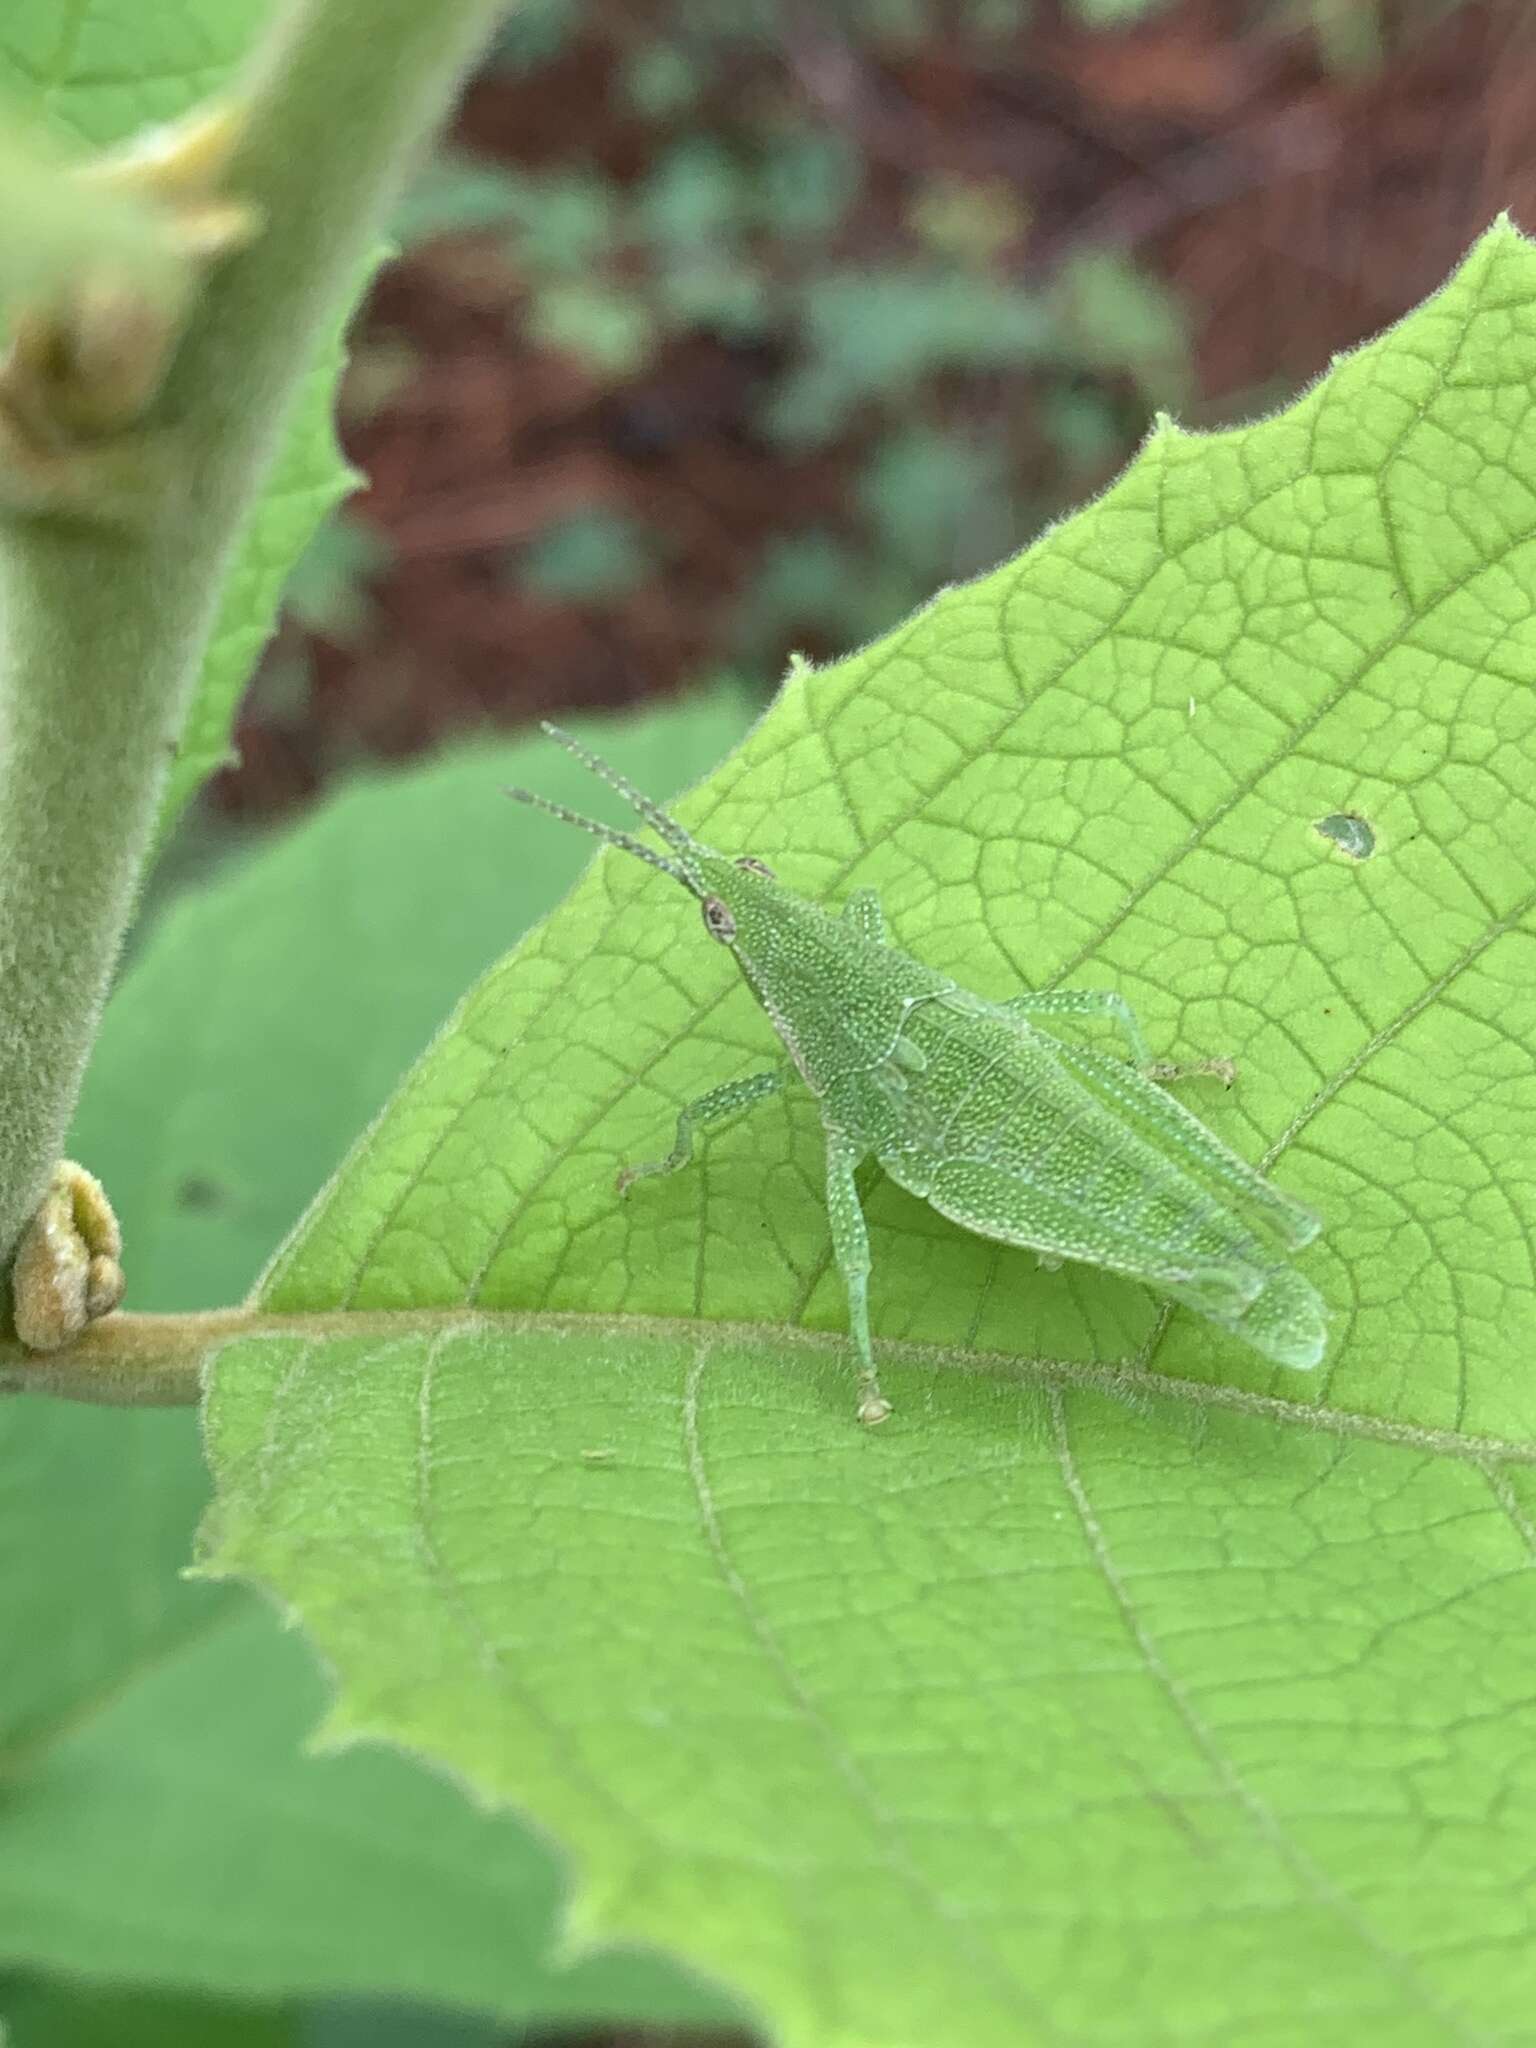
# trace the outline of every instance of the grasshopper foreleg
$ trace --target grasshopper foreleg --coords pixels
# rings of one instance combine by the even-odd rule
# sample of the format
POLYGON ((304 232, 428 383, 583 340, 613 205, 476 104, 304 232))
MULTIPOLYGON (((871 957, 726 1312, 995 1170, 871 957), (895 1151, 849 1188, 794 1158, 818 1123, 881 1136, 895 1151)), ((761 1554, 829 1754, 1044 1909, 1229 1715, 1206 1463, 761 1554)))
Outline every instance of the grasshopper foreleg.
POLYGON ((636 1179, 671 1173, 688 1164, 692 1157, 696 1130, 724 1120, 783 1090, 789 1077, 784 1069, 774 1069, 728 1082, 687 1105, 679 1114, 674 1147, 664 1159, 622 1168, 615 1183, 622 1196, 636 1179))
POLYGON ((885 1420, 892 1410, 881 1392, 873 1360, 868 1319, 868 1283, 871 1263, 867 1231, 857 1190, 855 1169, 862 1154, 842 1132, 827 1130, 827 1203, 834 1251, 843 1279, 849 1307, 850 1328, 859 1363, 859 1420, 872 1425, 885 1420))

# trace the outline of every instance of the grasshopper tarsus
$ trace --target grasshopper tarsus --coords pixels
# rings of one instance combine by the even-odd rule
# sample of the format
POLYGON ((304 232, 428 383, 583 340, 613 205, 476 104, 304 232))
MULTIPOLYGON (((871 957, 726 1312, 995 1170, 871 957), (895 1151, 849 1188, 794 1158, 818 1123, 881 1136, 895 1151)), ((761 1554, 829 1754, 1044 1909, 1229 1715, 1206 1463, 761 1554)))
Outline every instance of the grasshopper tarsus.
POLYGON ((1237 1062, 1230 1057, 1213 1057, 1189 1062, 1149 1061, 1139 1066, 1139 1070, 1144 1078, 1159 1084, 1165 1084, 1191 1078, 1212 1078, 1220 1080, 1224 1088, 1229 1090, 1235 1083, 1237 1072, 1237 1062))
POLYGON ((893 1411, 891 1402, 881 1393, 877 1385, 870 1384, 862 1389, 857 1414, 859 1422, 867 1426, 876 1426, 888 1419, 893 1411))

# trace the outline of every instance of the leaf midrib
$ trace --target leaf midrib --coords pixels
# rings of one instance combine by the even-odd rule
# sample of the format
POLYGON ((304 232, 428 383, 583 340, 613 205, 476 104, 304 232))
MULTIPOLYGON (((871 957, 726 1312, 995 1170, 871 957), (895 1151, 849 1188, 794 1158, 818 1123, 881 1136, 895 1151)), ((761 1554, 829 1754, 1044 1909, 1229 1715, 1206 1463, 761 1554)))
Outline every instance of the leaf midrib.
MULTIPOLYGON (((90 1380, 118 1366, 121 1387, 125 1361, 185 1386, 184 1406, 199 1399, 203 1382, 227 1347, 242 1342, 433 1338, 455 1333, 664 1341, 687 1347, 732 1342, 845 1358, 847 1336, 774 1322, 561 1311, 489 1310, 450 1306, 407 1310, 246 1311, 173 1314, 118 1314, 93 1327, 70 1351, 47 1360, 11 1344, 0 1344, 0 1392, 49 1389, 49 1381, 67 1370, 72 1397, 90 1400, 90 1380)), ((1536 1439, 1520 1440, 1427 1426, 1295 1401, 1222 1382, 1204 1382, 1150 1372, 1134 1360, 1101 1364, 882 1338, 874 1343, 878 1360, 891 1366, 1017 1379, 1034 1376, 1049 1385, 1094 1391, 1137 1404, 1165 1400, 1186 1407, 1217 1409, 1287 1427, 1407 1448, 1491 1470, 1503 1465, 1536 1465, 1536 1439)))

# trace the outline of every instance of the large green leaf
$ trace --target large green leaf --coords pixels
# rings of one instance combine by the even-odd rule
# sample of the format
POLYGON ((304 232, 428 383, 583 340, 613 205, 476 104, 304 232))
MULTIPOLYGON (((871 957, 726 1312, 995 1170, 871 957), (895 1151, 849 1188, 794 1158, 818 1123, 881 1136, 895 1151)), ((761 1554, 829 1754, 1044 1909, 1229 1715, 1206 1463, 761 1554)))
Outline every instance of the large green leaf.
POLYGON ((820 899, 875 882, 902 943, 989 995, 1060 981, 1123 991, 1160 1055, 1235 1054, 1240 1082, 1201 1113, 1326 1218, 1306 1266, 1334 1310, 1325 1368, 1291 1376, 1115 1278, 996 1251, 880 1183, 870 1189, 874 1314, 898 1415, 881 1433, 857 1431, 820 1194, 817 1118, 804 1096, 717 1136, 694 1171, 614 1199, 615 1166, 663 1147, 678 1104, 772 1051, 767 1024, 667 879, 615 853, 466 1002, 308 1217, 263 1290, 268 1317, 212 1370, 213 1569, 260 1579, 305 1620, 339 1677, 333 1732, 404 1742, 569 1842, 579 1882, 575 1934, 659 1939, 746 1993, 796 2045, 1536 2040, 1532 1634, 1536 1626, 1532 1224, 1536 1009, 1536 252, 1500 226, 1442 294, 1271 422, 1207 439, 1163 429, 1101 502, 845 664, 801 676, 684 818, 820 899))
MULTIPOLYGON (((9 0, 0 23, 0 102, 39 116, 75 145, 106 148, 147 125, 173 120, 226 83, 272 10, 272 0, 74 0, 62 9, 55 0, 9 0)), ((231 758, 230 731, 240 696, 272 624, 283 586, 324 512, 350 489, 354 479, 337 450, 332 424, 332 400, 342 357, 339 319, 302 386, 265 490, 246 525, 228 574, 195 692, 173 759, 159 823, 162 837, 206 778, 231 758)))
MULTIPOLYGON (((263 1998, 351 1988, 475 2005, 511 2016, 717 2018, 723 2003, 650 1958, 605 1956, 575 1965, 548 1953, 561 1890, 554 1859, 518 1827, 471 1814, 453 1790, 384 1755, 318 1767, 299 1753, 324 1691, 302 1644, 240 1596, 178 1580, 207 1489, 190 1414, 93 1411, 11 1400, 0 1407, 0 1964, 263 1998)), ((111 1187, 126 1228, 132 1299, 140 1308, 185 1309, 226 1301, 248 1285, 280 1229, 378 1105, 462 982, 555 899, 586 858, 579 840, 505 874, 507 837, 533 844, 535 821, 499 798, 498 784, 532 772, 534 748, 485 749, 345 792, 305 826, 171 907, 149 938, 111 1006, 72 1142, 111 1187)), ((651 783, 698 774, 740 734, 745 712, 725 700, 688 706, 634 729, 606 728, 601 742, 651 783)))

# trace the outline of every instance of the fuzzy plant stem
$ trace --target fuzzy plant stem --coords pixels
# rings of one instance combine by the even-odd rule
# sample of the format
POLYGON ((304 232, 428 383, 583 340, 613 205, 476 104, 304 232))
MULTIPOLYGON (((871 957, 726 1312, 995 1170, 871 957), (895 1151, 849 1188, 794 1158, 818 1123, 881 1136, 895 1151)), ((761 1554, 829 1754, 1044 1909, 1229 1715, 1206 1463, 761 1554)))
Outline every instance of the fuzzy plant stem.
POLYGON ((264 231, 209 279, 152 413, 143 423, 146 473, 160 479, 141 518, 115 527, 32 514, 0 514, 0 1277, 59 1157, 153 832, 158 801, 211 628, 222 573, 265 477, 299 380, 325 324, 353 288, 401 173, 444 109, 501 7, 498 0, 294 0, 280 15, 237 90, 249 117, 225 184, 261 209, 264 231))

